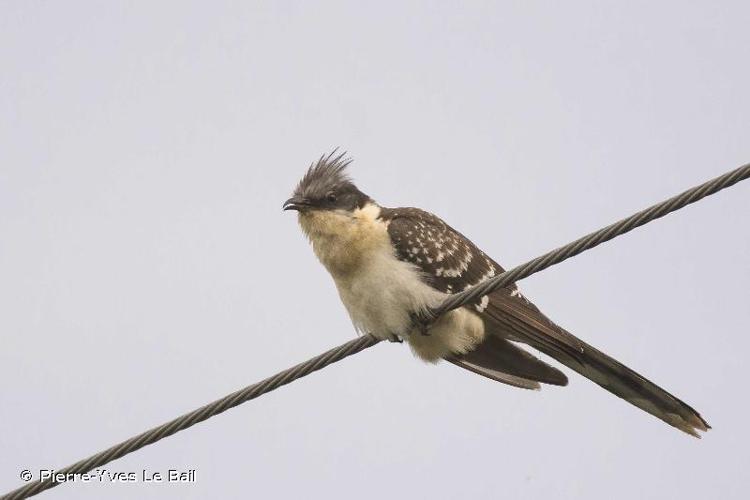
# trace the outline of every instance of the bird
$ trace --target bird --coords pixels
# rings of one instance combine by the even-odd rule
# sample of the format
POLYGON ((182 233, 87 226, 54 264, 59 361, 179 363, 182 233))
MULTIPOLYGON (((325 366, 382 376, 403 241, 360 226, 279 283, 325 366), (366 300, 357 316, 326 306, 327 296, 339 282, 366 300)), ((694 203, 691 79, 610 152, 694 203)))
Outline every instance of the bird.
POLYGON ((537 390, 542 384, 565 386, 569 380, 562 371, 536 356, 533 351, 539 351, 635 406, 688 434, 697 437, 711 426, 690 406, 618 361, 576 337, 544 315, 513 283, 481 297, 430 322, 428 314, 451 294, 463 291, 504 272, 503 268, 466 237, 435 215, 417 207, 389 208, 380 205, 356 186, 347 171, 352 161, 345 152, 334 150, 311 164, 282 208, 297 212, 299 225, 311 244, 314 253, 332 277, 341 299, 357 332, 385 340, 407 343, 417 358, 432 364, 444 360, 471 372, 514 387, 537 390))

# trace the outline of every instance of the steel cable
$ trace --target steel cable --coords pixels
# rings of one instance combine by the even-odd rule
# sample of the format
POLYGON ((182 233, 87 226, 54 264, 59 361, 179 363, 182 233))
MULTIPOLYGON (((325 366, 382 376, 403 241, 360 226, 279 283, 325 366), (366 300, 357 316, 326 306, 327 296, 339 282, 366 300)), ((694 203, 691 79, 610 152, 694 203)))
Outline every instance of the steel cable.
POLYGON ((433 321, 442 314, 476 300, 484 295, 515 282, 579 254, 636 228, 695 202, 750 177, 750 164, 746 164, 725 174, 630 216, 516 267, 466 290, 452 295, 430 313, 426 319, 433 321))
MULTIPOLYGON (((736 169, 660 203, 527 262, 460 293, 452 295, 429 314, 432 321, 447 311, 460 307, 504 286, 529 276, 616 237, 750 177, 750 163, 736 169)), ((123 456, 185 429, 236 406, 291 382, 381 342, 370 334, 348 342, 255 384, 251 385, 166 423, 120 443, 56 472, 64 474, 83 474, 123 456)), ((62 483, 47 479, 30 483, 3 496, 0 500, 16 500, 30 497, 62 483)))
MULTIPOLYGON (((63 474, 65 478, 70 474, 83 474, 123 456, 185 429, 236 406, 280 387, 351 355, 359 352, 379 342, 377 338, 367 335, 348 342, 255 384, 249 386, 136 436, 113 446, 103 451, 62 469, 56 470, 56 474, 63 474)), ((27 484, 3 496, 1 500, 13 500, 26 498, 63 483, 47 479, 27 484)))

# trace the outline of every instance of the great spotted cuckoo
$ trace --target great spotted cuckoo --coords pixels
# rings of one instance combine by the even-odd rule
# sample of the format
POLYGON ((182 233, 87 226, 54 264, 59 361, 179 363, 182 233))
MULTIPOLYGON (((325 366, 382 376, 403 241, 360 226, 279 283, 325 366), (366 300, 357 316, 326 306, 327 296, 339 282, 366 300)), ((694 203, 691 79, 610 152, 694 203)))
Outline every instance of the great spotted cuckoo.
POLYGON ((690 406, 616 360, 584 342, 550 320, 512 284, 482 297, 475 302, 445 314, 429 325, 422 320, 425 311, 435 307, 450 294, 462 291, 503 272, 503 268, 461 234, 435 215, 417 208, 384 208, 356 187, 345 171, 350 162, 343 154, 330 153, 312 164, 282 208, 297 211, 300 225, 312 244, 314 252, 333 278, 341 299, 357 329, 381 339, 406 341, 417 357, 429 362, 446 360, 473 372, 509 385, 529 389, 538 389, 541 383, 563 386, 567 384, 566 375, 533 355, 521 346, 529 346, 553 358, 614 394, 671 425, 694 436, 710 428, 707 422, 690 406))

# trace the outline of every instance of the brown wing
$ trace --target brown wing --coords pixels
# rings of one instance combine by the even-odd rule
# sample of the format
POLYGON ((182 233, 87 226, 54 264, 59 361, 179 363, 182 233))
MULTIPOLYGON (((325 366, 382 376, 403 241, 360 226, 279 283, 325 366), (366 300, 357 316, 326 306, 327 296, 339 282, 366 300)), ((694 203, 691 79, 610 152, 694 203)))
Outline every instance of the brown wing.
MULTIPOLYGON (((459 292, 503 272, 502 267, 487 256, 469 240, 432 214, 415 208, 382 209, 381 216, 388 224, 388 231, 398 257, 419 267, 423 273, 425 281, 438 290, 445 293, 459 292)), ((510 385, 528 388, 538 388, 538 382, 560 385, 568 384, 565 375, 507 340, 508 335, 499 335, 495 337, 490 336, 472 352, 460 357, 454 357, 448 360, 471 371, 510 385)), ((503 295, 512 301, 518 302, 519 306, 530 305, 519 293, 515 285, 510 285, 494 293, 503 295)), ((471 307, 480 314, 486 309, 488 298, 480 297, 471 307)))
MULTIPOLYGON (((380 216, 388 225, 388 232, 397 255, 401 259, 415 264, 423 271, 425 279, 436 289, 445 293, 454 293, 459 292, 504 271, 502 267, 487 256, 470 241, 439 218, 431 213, 415 208, 403 208, 391 209, 383 208, 380 216)), ((515 285, 510 285, 501 291, 509 295, 516 289, 515 285)), ((475 305, 479 307, 481 299, 475 305)))
MULTIPOLYGON (((383 209, 382 216, 388 223, 388 230, 395 250, 399 258, 417 265, 424 274, 426 282, 443 293, 454 293, 462 291, 503 272, 503 268, 480 250, 468 239, 434 215, 416 208, 383 209)), ((537 344, 544 345, 548 350, 574 357, 581 350, 580 341, 571 335, 559 334, 554 328, 542 333, 535 328, 525 332, 519 340, 530 340, 537 344)), ((494 292, 492 296, 514 305, 520 311, 525 312, 524 317, 542 323, 552 323, 533 304, 520 294, 515 284, 511 284, 494 292)), ((485 311, 488 304, 489 296, 479 297, 472 305, 481 315, 485 311)))

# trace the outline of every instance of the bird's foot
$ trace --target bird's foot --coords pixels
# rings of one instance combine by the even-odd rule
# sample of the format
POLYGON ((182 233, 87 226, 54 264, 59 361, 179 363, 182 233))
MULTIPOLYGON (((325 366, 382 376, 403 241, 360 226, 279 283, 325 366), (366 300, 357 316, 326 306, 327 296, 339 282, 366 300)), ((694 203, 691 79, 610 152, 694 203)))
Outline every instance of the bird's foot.
POLYGON ((403 339, 402 339, 397 335, 392 333, 388 340, 389 342, 396 343, 403 343, 403 339))
POLYGON ((431 335, 428 329, 431 323, 431 320, 421 313, 413 312, 409 314, 412 323, 412 327, 417 329, 421 335, 426 336, 431 335))

